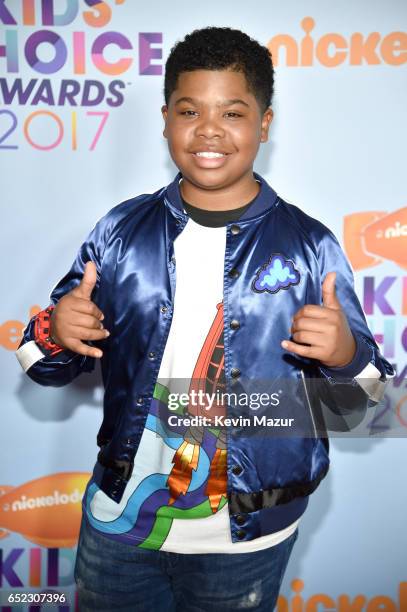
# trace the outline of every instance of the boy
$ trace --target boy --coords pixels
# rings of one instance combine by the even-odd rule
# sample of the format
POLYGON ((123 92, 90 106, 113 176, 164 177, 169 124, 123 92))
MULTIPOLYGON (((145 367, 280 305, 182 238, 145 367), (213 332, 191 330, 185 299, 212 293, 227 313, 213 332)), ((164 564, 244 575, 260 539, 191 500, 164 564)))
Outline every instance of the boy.
POLYGON ((266 141, 272 118, 273 68, 269 50, 239 31, 226 28, 208 28, 194 31, 172 49, 166 64, 163 116, 170 153, 180 172, 167 188, 120 203, 98 221, 82 246, 69 272, 52 290, 49 307, 30 321, 16 355, 29 376, 42 385, 65 385, 82 372, 91 370, 100 357, 105 390, 104 417, 97 439, 100 451, 83 499, 83 512, 75 572, 81 610, 273 610, 308 498, 328 471, 328 439, 318 436, 315 415, 319 402, 305 381, 318 376, 324 379, 326 400, 335 410, 342 401, 344 390, 356 407, 377 401, 393 368, 380 354, 353 289, 352 271, 335 237, 324 225, 282 200, 252 168, 260 143, 266 141), (242 413, 231 393, 254 381, 267 381, 274 400, 262 412, 268 416, 291 415, 298 435, 265 430, 263 436, 241 435, 242 428, 228 426, 224 417, 242 413), (171 403, 178 380, 188 380, 188 401, 171 403), (209 424, 191 419, 209 414, 209 424))

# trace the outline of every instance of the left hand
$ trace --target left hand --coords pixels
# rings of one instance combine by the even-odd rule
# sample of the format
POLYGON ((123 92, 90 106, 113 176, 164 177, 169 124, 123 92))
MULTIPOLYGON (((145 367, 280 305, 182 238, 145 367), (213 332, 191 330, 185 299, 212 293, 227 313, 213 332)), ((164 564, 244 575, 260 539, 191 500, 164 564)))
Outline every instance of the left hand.
POLYGON ((335 288, 336 272, 329 272, 326 276, 322 285, 323 306, 308 304, 299 309, 292 319, 291 334, 294 341, 283 340, 281 346, 287 350, 303 357, 319 360, 325 367, 342 367, 351 363, 356 351, 356 343, 348 323, 346 316, 336 295, 335 288))

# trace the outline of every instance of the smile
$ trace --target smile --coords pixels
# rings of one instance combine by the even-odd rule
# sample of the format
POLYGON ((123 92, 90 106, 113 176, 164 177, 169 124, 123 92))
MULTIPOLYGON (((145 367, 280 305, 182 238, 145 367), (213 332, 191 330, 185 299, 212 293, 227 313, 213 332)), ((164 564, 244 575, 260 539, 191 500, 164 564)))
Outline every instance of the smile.
POLYGON ((193 153, 192 157, 194 161, 196 167, 202 170, 214 170, 222 168, 227 164, 230 157, 229 153, 225 153, 214 151, 198 151, 193 153))
POLYGON ((206 151, 204 152, 196 152, 195 155, 199 157, 203 157, 209 159, 225 157, 226 155, 225 153, 221 153, 210 151, 206 151))

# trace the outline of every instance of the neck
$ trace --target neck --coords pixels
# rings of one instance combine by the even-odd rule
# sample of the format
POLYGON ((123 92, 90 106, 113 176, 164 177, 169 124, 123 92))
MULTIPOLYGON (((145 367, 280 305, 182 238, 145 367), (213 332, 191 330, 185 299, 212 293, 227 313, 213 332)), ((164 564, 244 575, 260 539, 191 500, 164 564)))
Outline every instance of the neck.
POLYGON ((255 198, 261 188, 255 179, 251 171, 249 175, 237 183, 226 188, 214 189, 208 189, 202 188, 183 177, 180 183, 180 191, 183 199, 197 207, 207 210, 226 210, 230 210, 241 207, 255 198))

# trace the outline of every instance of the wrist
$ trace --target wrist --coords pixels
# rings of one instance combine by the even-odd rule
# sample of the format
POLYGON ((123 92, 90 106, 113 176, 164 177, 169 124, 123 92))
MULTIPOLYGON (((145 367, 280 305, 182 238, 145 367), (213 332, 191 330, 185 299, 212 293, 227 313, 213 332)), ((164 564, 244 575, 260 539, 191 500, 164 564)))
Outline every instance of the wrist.
POLYGON ((320 368, 325 375, 333 376, 338 375, 342 377, 347 377, 352 378, 361 372, 370 360, 371 358, 371 350, 358 334, 354 334, 355 344, 355 351, 353 357, 350 362, 342 366, 327 366, 321 363, 320 368))
POLYGON ((351 333, 351 338, 349 343, 351 346, 347 349, 343 359, 340 362, 332 363, 321 362, 321 365, 325 368, 331 369, 332 368, 342 368, 346 367, 352 363, 354 359, 357 352, 358 346, 354 336, 351 333))
POLYGON ((65 349, 62 346, 58 344, 52 336, 51 321, 51 317, 55 308, 54 304, 41 311, 35 316, 34 327, 34 338, 36 343, 51 356, 55 355, 65 349))

